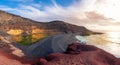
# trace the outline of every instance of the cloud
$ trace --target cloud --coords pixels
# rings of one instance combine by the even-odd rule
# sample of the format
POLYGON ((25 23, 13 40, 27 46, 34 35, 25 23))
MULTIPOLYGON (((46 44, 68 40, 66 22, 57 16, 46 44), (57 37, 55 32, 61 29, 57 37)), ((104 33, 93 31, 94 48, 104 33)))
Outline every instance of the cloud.
POLYGON ((0 9, 7 11, 9 11, 15 14, 28 18, 38 21, 49 22, 47 21, 58 20, 62 20, 73 24, 85 26, 89 28, 90 29, 95 29, 96 26, 103 27, 102 29, 103 29, 105 25, 109 27, 110 26, 116 27, 112 25, 114 24, 115 25, 120 25, 120 15, 118 14, 120 11, 120 7, 119 9, 120 5, 119 3, 120 1, 118 0, 82 0, 76 1, 67 7, 62 7, 62 6, 57 4, 55 0, 52 0, 53 4, 54 5, 48 6, 46 5, 44 8, 38 3, 31 3, 31 5, 18 5, 20 6, 16 8, 12 8, 5 6, 0 6, 0 9), (42 7, 44 10, 41 10, 42 7))
POLYGON ((35 3, 30 5, 32 6, 39 9, 40 8, 41 8, 40 2, 39 4, 37 3, 35 3))
POLYGON ((9 11, 14 9, 7 6, 0 5, 0 10, 9 11))
POLYGON ((120 0, 93 0, 92 1, 89 6, 86 4, 90 4, 88 2, 92 0, 85 0, 84 1, 84 7, 86 7, 86 10, 91 11, 95 11, 99 13, 99 14, 103 14, 106 18, 111 18, 117 20, 115 21, 120 21, 120 15, 118 14, 120 10, 120 3, 119 5, 120 0))

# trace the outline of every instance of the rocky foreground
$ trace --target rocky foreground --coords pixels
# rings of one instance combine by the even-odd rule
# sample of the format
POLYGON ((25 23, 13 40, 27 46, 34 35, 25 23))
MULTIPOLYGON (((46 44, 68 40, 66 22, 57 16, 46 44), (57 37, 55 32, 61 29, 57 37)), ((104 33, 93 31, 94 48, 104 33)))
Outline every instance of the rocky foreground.
POLYGON ((39 61, 34 61, 29 58, 23 57, 18 57, 10 53, 13 50, 4 49, 6 48, 2 49, 1 47, 0 52, 0 65, 120 65, 120 59, 119 59, 108 53, 96 47, 91 45, 87 45, 78 43, 73 43, 69 45, 67 49, 64 53, 52 53, 47 56, 43 58, 34 58, 34 60, 38 60, 39 61))
POLYGON ((72 38, 75 36, 73 35, 57 35, 59 36, 50 37, 42 41, 30 46, 31 47, 25 48, 21 47, 20 45, 16 45, 8 41, 6 38, 0 37, 0 65, 120 65, 120 59, 105 51, 94 46, 85 44, 83 43, 71 43, 76 41, 76 39, 72 38), (42 55, 43 53, 47 55, 44 56, 42 55), (25 52, 28 51, 30 52, 25 52), (42 44, 42 48, 41 46, 42 44))
POLYGON ((119 59, 108 53, 94 46, 81 44, 77 43, 72 43, 74 44, 70 44, 67 49, 65 53, 53 53, 47 56, 44 60, 42 57, 37 65, 120 65, 120 59, 119 59))
MULTIPOLYGON (((31 64, 26 62, 25 63, 22 61, 23 59, 24 58, 20 58, 15 56, 11 54, 10 55, 10 51, 4 49, 0 49, 0 65, 29 65, 31 64)), ((24 60, 25 61, 25 58, 24 60)))

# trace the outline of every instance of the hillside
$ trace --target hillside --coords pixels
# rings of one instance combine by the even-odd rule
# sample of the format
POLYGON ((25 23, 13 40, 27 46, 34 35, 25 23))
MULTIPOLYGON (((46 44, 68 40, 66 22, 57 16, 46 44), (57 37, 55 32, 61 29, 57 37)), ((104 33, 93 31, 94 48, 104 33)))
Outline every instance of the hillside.
POLYGON ((82 26, 78 26, 71 24, 61 21, 57 21, 56 19, 56 21, 46 22, 39 22, 35 21, 25 18, 12 14, 2 11, 0 11, 0 33, 6 33, 10 35, 12 40, 15 42, 22 43, 26 45, 30 45, 29 44, 45 38, 52 35, 61 34, 71 33, 75 34, 86 35, 93 34, 95 33, 91 31, 82 26))
MULTIPOLYGON (((89 34, 86 32, 92 32, 86 29, 86 28, 82 26, 78 26, 71 24, 61 21, 52 21, 48 23, 38 22, 25 18, 15 15, 2 11, 0 11, 0 30, 3 31, 7 32, 11 30, 16 30, 17 29, 22 30, 22 31, 31 33, 31 31, 35 31, 32 29, 37 29, 47 31, 45 32, 49 31, 49 33, 52 32, 51 34, 54 33, 69 33, 69 32, 73 33, 84 34, 89 34)), ((38 33, 41 31, 36 32, 38 33)))

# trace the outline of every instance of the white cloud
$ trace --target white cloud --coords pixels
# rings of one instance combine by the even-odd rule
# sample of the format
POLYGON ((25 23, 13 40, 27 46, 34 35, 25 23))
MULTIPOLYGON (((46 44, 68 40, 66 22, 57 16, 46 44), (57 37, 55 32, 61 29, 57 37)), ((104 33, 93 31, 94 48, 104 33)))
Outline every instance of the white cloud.
POLYGON ((92 0, 92 1, 91 0, 83 0, 85 9, 86 8, 87 11, 95 11, 95 12, 98 12, 99 14, 103 14, 106 18, 112 18, 112 19, 115 19, 116 21, 120 21, 120 15, 118 14, 120 10, 120 0, 92 0), (90 2, 88 3, 88 2, 90 2), (89 5, 88 5, 89 4, 89 5))
POLYGON ((41 9, 41 5, 37 3, 32 4, 30 5, 32 6, 39 9, 40 7, 41 9))
POLYGON ((20 15, 24 17, 29 18, 35 20, 40 21, 40 18, 42 21, 46 16, 47 18, 47 14, 45 12, 41 11, 40 10, 35 8, 31 6, 26 6, 22 5, 21 7, 20 5, 20 8, 15 10, 20 13, 17 14, 20 15), (43 18, 43 19, 42 19, 42 18, 43 18))
POLYGON ((15 9, 13 8, 11 8, 7 6, 0 5, 0 10, 8 11, 13 10, 15 9))
MULTIPOLYGON (((63 7, 59 5, 58 6, 56 2, 54 1, 56 0, 52 0, 52 1, 54 5, 52 6, 47 6, 44 8, 44 12, 43 10, 40 10, 41 5, 39 4, 34 3, 29 6, 25 5, 21 5, 17 8, 12 8, 4 6, 5 7, 0 7, 0 9, 9 11, 13 11, 11 12, 22 16, 25 17, 38 21, 46 21, 44 22, 48 21, 57 20, 61 20, 71 23, 78 25, 82 25, 87 27, 91 27, 90 29, 95 29, 93 28, 97 26, 96 25, 104 28, 104 25, 108 26, 109 29, 109 26, 113 26, 111 24, 117 25, 116 24, 116 23, 120 25, 119 23, 120 19, 119 10, 120 12, 120 7, 119 0, 82 0, 79 2, 75 2, 69 6, 67 7, 63 7), (92 27, 91 26, 92 24, 92 27)), ((113 27, 115 27, 114 25, 113 27)))

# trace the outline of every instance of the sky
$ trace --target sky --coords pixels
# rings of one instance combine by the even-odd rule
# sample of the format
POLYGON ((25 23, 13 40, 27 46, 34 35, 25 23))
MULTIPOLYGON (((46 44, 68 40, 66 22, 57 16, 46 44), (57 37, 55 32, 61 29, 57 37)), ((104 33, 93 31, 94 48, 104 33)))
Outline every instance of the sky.
POLYGON ((120 13, 119 15, 120 9, 120 0, 0 0, 0 10, 3 10, 7 12, 11 13, 27 18, 29 18, 36 21, 41 22, 48 22, 54 20, 60 20, 77 25, 82 26, 84 26, 91 30, 98 31, 120 31, 119 29, 120 27, 120 13))

